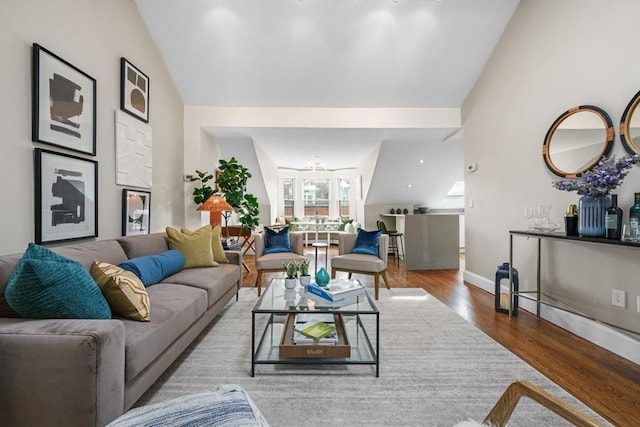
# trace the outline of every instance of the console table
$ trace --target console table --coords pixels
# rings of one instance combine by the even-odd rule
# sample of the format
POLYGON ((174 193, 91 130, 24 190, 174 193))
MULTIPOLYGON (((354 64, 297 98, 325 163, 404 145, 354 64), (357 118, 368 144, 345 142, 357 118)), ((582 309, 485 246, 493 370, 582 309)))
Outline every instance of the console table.
POLYGON ((567 304, 556 300, 552 297, 543 293, 541 289, 541 240, 548 240, 580 242, 587 244, 614 245, 640 249, 640 242, 636 242, 588 237, 567 236, 563 233, 559 232, 553 232, 549 233, 530 231, 516 231, 512 230, 508 232, 510 236, 509 247, 509 279, 510 287, 509 310, 509 317, 511 318, 513 313, 512 306, 514 296, 530 300, 536 302, 536 315, 540 317, 540 309, 541 305, 546 305, 605 324, 610 327, 637 335, 638 331, 631 331, 616 325, 602 321, 590 315, 583 313, 567 304), (513 286, 513 243, 514 237, 537 238, 536 291, 514 291, 513 286))

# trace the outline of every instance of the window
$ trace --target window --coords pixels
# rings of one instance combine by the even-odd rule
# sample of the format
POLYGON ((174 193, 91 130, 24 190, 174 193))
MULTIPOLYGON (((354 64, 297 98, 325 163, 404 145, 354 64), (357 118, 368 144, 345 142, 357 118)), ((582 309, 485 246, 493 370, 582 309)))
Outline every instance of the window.
POLYGON ((349 208, 350 192, 351 187, 350 184, 350 180, 347 178, 339 178, 338 181, 339 194, 338 199, 339 216, 344 217, 350 217, 350 212, 349 208))
POLYGON ((304 216, 313 216, 328 217, 329 213, 329 179, 305 179, 303 182, 304 216))
POLYGON ((295 180, 292 178, 285 178, 283 184, 283 192, 284 210, 284 214, 285 218, 289 218, 293 219, 295 214, 294 205, 295 207, 295 190, 294 192, 295 184, 295 180))

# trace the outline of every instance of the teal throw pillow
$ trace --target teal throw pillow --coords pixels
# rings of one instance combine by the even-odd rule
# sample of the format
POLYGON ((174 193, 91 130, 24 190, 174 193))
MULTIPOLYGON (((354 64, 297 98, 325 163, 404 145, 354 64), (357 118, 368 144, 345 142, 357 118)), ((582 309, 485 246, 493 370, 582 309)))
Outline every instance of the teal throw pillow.
POLYGON ((379 254, 378 245, 379 247, 379 242, 382 231, 380 230, 371 231, 367 231, 363 229, 358 229, 355 243, 351 253, 360 254, 364 254, 378 256, 379 254))
POLYGON ((265 238, 265 246, 263 254, 279 253, 286 252, 293 252, 290 245, 289 232, 289 228, 290 227, 286 226, 277 231, 271 229, 267 227, 264 228, 265 238))
POLYGON ((185 265, 185 256, 179 250, 168 250, 157 254, 129 259, 119 264, 119 267, 135 274, 142 282, 146 286, 150 286, 159 282, 166 277, 182 270, 185 265))
POLYGON ((8 281, 5 291, 5 297, 11 308, 21 316, 27 318, 58 318, 81 319, 111 319, 111 312, 109 306, 100 289, 89 273, 81 264, 31 242, 8 281))

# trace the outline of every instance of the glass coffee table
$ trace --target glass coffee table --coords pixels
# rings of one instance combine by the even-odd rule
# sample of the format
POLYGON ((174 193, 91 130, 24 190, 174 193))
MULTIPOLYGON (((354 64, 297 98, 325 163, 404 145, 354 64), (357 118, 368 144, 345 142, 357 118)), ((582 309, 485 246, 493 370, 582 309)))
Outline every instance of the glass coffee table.
POLYGON ((379 311, 369 293, 361 295, 347 305, 334 307, 308 295, 304 287, 297 285, 295 289, 284 289, 284 278, 273 278, 252 310, 252 354, 251 377, 256 374, 256 365, 266 364, 342 365, 375 365, 375 375, 379 377, 379 311), (291 339, 294 317, 300 313, 330 313, 334 315, 338 332, 338 343, 334 345, 324 345, 294 344, 291 339))

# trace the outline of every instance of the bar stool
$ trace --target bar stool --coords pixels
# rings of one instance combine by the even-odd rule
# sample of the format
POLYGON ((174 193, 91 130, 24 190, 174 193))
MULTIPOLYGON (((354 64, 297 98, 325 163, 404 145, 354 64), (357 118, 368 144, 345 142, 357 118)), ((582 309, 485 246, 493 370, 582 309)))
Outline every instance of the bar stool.
POLYGON ((402 256, 403 260, 405 253, 403 239, 403 234, 395 230, 388 230, 384 221, 377 220, 377 226, 380 231, 381 229, 383 233, 389 235, 389 250, 394 256, 396 259, 398 267, 399 266, 400 254, 400 249, 401 247, 402 256), (400 247, 397 245, 400 244, 400 247))

